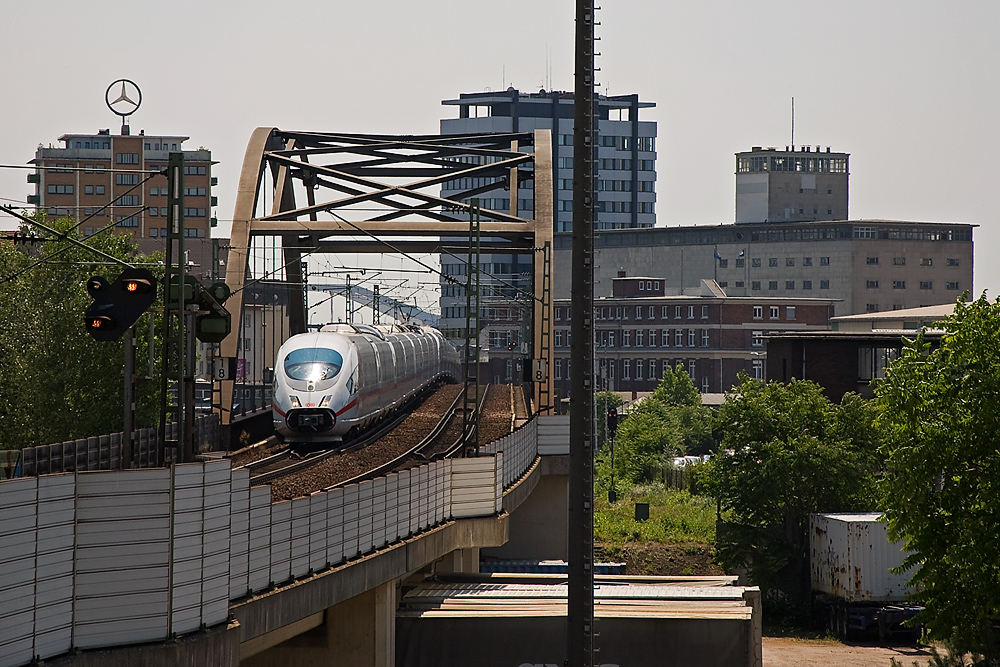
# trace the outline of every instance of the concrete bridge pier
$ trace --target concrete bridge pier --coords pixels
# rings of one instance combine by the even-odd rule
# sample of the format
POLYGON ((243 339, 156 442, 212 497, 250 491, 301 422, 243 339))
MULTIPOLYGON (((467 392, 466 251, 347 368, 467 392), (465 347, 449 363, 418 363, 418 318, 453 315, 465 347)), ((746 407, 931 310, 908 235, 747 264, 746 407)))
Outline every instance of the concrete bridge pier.
POLYGON ((274 665, 294 665, 298 667, 333 667, 348 666, 371 667, 393 667, 395 660, 395 614, 399 596, 399 579, 381 584, 281 630, 290 633, 298 633, 272 647, 243 660, 240 667, 262 667, 274 665))

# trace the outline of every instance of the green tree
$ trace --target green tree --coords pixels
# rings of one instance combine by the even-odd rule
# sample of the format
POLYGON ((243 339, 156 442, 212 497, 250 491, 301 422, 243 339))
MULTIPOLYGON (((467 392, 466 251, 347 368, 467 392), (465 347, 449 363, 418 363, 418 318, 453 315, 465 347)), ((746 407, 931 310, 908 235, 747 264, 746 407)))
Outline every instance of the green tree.
POLYGON ((922 334, 907 342, 899 359, 888 368, 884 379, 876 383, 875 390, 885 437, 883 451, 889 468, 881 483, 881 498, 892 537, 904 539, 912 553, 903 566, 916 566, 911 580, 919 589, 914 598, 927 608, 922 617, 934 637, 947 639, 956 651, 981 655, 981 664, 1000 665, 1000 528, 1000 450, 996 441, 1000 426, 1000 301, 990 303, 984 295, 973 303, 958 302, 952 315, 942 325, 946 332, 934 350, 922 334))
MULTIPOLYGON (((114 277, 119 271, 100 257, 65 240, 54 239, 19 248, 9 244, 0 244, 0 312, 4 313, 5 325, 0 331, 0 443, 0 449, 19 448, 114 432, 122 429, 123 342, 95 342, 84 330, 84 312, 92 300, 86 289, 86 280, 95 273, 114 277), (44 257, 52 257, 31 268, 28 267, 44 257)), ((89 237, 85 243, 121 259, 133 257, 136 248, 129 237, 104 233, 89 237)), ((154 424, 156 417, 154 381, 140 385, 137 423, 143 427, 154 424)), ((45 224, 78 239, 73 221, 65 219, 45 224)), ((139 360, 148 342, 148 328, 139 326, 139 360)))
MULTIPOLYGON (((700 396, 682 365, 666 370, 656 389, 652 394, 629 410, 628 414, 621 416, 615 444, 615 469, 616 483, 620 480, 623 486, 654 480, 672 465, 672 459, 679 455, 708 453, 714 445, 711 411, 700 404, 700 396)), ((604 467, 599 467, 600 474, 604 475, 604 467)))
POLYGON ((656 388, 649 397, 669 407, 690 406, 701 406, 700 394, 682 365, 671 367, 668 364, 656 388))
POLYGON ((831 403, 816 384, 805 381, 766 384, 743 376, 717 414, 717 424, 723 433, 722 448, 727 452, 713 458, 702 479, 707 491, 717 499, 724 521, 717 533, 717 559, 726 569, 745 569, 751 580, 760 585, 772 602, 781 601, 795 610, 804 608, 809 592, 808 548, 808 515, 813 512, 869 510, 875 501, 871 482, 874 444, 873 411, 850 396, 843 407, 831 403))

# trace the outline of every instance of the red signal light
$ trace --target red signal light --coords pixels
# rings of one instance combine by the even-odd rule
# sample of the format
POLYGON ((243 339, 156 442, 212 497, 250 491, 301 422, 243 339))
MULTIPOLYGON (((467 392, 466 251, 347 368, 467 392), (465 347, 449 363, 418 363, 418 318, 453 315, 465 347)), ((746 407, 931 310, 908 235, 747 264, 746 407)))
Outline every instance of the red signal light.
POLYGON ((88 329, 95 330, 102 330, 113 329, 115 325, 115 320, 109 316, 95 316, 86 318, 86 325, 88 329))
POLYGON ((121 284, 123 291, 138 294, 145 294, 151 291, 152 287, 151 281, 139 278, 140 279, 124 279, 121 284))

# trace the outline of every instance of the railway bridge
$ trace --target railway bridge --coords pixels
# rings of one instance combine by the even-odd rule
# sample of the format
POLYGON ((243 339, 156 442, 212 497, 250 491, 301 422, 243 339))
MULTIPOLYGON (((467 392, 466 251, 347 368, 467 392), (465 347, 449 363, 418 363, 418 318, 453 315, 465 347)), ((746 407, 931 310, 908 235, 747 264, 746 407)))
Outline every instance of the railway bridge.
POLYGON ((395 612, 403 586, 435 573, 478 572, 480 549, 508 557, 560 558, 565 556, 567 417, 538 415, 498 441, 482 446, 479 457, 439 461, 356 484, 273 502, 269 485, 251 486, 248 471, 213 458, 163 468, 75 471, 0 481, 0 577, 6 592, 0 603, 0 666, 23 665, 38 659, 54 665, 263 665, 267 664, 394 665, 395 612))

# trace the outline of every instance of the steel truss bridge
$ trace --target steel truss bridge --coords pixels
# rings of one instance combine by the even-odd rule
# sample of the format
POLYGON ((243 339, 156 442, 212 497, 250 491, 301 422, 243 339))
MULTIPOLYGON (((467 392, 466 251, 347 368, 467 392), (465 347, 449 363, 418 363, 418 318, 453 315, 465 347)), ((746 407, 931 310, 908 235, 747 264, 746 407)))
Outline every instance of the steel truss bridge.
MULTIPOLYGON (((254 130, 247 147, 238 186, 226 280, 234 296, 226 304, 232 315, 233 331, 221 344, 221 357, 243 359, 243 382, 266 384, 265 368, 273 364, 278 345, 288 336, 307 331, 305 258, 315 253, 447 253, 460 257, 477 257, 479 247, 485 252, 533 255, 531 357, 551 367, 551 250, 554 203, 551 134, 549 130, 520 133, 403 136, 292 131, 264 127, 254 130), (259 317, 272 339, 270 343, 251 340, 261 330, 250 322, 250 311, 258 305, 246 301, 252 284, 266 283, 277 306, 259 317), (501 188, 509 190, 510 211, 477 207, 478 195, 501 188), (519 194, 533 194, 533 219, 518 215, 519 194), (252 364, 248 349, 260 358, 252 364)), ((553 382, 550 373, 545 381, 533 384, 535 409, 546 413, 553 405, 553 382)), ((221 406, 234 406, 234 379, 222 381, 221 406)), ((467 338, 479 331, 478 308, 474 303, 467 338)), ((229 423, 230 411, 222 410, 223 423, 229 423)))

